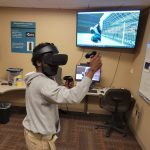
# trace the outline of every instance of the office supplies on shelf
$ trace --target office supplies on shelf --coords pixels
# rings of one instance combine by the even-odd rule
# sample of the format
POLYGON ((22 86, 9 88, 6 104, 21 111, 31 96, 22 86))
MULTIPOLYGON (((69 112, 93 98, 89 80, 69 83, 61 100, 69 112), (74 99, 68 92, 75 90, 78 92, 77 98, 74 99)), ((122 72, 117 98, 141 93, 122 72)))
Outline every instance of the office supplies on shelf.
POLYGON ((8 83, 15 84, 16 84, 16 76, 20 75, 23 76, 22 73, 23 75, 23 69, 19 68, 9 68, 6 70, 8 73, 8 80, 7 78, 8 82, 8 83))

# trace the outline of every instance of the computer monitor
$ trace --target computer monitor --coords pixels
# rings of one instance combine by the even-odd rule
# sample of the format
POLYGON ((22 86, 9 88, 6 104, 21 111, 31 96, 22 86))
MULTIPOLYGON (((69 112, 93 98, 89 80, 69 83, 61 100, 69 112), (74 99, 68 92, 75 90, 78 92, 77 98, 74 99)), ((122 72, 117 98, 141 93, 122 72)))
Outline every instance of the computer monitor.
MULTIPOLYGON (((81 81, 90 67, 86 65, 76 65, 75 80, 77 81, 81 81)), ((93 82, 100 82, 101 77, 101 73, 100 69, 96 72, 95 73, 92 79, 93 82)))

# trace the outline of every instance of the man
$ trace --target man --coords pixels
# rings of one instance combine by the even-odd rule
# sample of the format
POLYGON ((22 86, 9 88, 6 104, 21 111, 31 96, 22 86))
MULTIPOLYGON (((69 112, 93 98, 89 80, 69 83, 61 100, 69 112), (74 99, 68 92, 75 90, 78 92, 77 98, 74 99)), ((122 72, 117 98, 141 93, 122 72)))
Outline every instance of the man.
POLYGON ((88 91, 89 87, 92 82, 92 78, 94 74, 101 66, 101 57, 99 53, 91 59, 90 66, 91 67, 82 81, 74 87, 70 89, 64 86, 59 86, 52 78, 52 76, 56 75, 57 71, 59 65, 64 65, 67 61, 67 55, 63 54, 59 54, 58 50, 54 44, 50 43, 42 43, 35 47, 33 51, 32 62, 36 69, 36 73, 31 73, 26 76, 25 81, 27 86, 26 91, 26 108, 27 114, 23 122, 26 143, 29 150, 56 150, 55 145, 56 135, 60 130, 60 126, 58 108, 57 104, 62 103, 79 103, 84 97, 88 91))
POLYGON ((101 22, 99 19, 99 23, 94 26, 95 27, 90 27, 90 32, 94 35, 92 35, 91 39, 93 42, 97 42, 96 43, 101 41, 101 35, 102 31, 101 26, 101 22))

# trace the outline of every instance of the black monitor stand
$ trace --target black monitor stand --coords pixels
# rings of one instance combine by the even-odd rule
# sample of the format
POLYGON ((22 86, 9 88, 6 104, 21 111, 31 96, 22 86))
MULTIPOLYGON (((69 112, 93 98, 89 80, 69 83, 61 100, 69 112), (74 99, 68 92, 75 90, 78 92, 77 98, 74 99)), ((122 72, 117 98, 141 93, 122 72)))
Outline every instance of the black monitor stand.
POLYGON ((96 85, 96 82, 93 81, 91 84, 91 85, 88 92, 91 93, 97 93, 97 90, 95 89, 96 85))
POLYGON ((96 82, 94 81, 93 80, 90 86, 90 89, 94 89, 96 85, 96 82))

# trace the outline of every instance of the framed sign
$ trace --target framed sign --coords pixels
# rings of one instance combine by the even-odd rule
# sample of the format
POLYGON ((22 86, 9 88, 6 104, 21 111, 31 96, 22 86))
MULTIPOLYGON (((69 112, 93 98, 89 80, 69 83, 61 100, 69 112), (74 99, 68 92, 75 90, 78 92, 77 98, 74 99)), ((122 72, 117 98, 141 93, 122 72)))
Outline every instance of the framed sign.
POLYGON ((36 27, 35 22, 16 22, 12 21, 11 24, 11 50, 12 52, 23 53, 30 53, 32 52, 34 47, 35 47, 35 33, 36 27))

